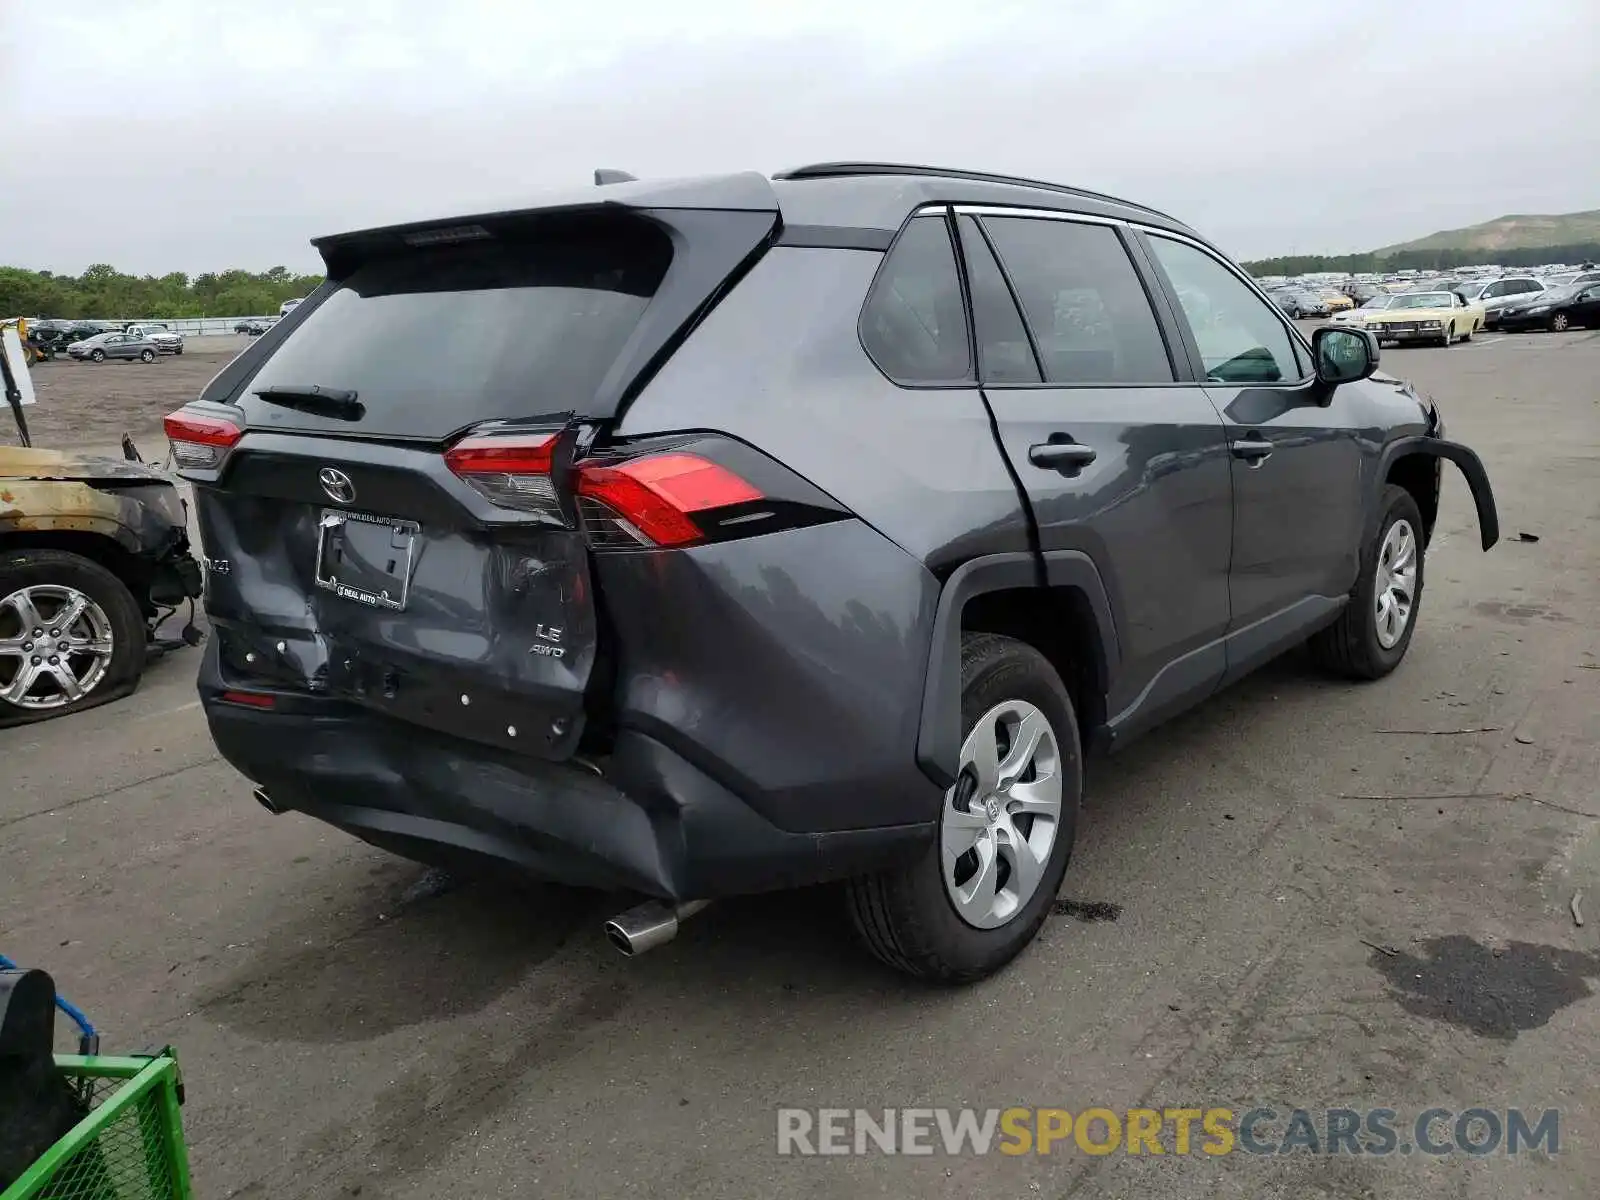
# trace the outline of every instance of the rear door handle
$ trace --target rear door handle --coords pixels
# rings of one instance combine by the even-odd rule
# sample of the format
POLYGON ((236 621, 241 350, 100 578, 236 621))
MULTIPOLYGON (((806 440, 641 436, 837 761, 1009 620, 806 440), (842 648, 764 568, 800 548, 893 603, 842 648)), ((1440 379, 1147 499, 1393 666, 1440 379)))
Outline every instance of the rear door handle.
MULTIPOLYGON (((1030 463, 1041 468, 1055 470, 1065 474, 1073 474, 1095 461, 1098 453, 1091 447, 1079 444, 1067 438, 1064 440, 1053 440, 1030 446, 1028 454, 1030 463)), ((1053 439, 1066 435, 1052 435, 1053 439)))
POLYGON ((1252 468, 1258 468, 1273 452, 1274 446, 1271 442, 1252 435, 1231 441, 1231 452, 1235 457, 1243 460, 1252 468))

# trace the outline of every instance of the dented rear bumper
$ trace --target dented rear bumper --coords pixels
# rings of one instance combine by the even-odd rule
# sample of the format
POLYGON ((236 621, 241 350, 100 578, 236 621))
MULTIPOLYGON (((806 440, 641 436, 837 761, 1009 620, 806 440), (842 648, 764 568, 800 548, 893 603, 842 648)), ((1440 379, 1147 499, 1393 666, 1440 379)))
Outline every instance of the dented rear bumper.
POLYGON ((206 648, 198 684, 210 729, 223 757, 266 790, 275 809, 305 813, 394 853, 447 866, 504 866, 526 876, 566 885, 635 891, 673 901, 782 889, 851 876, 893 863, 925 849, 933 835, 931 823, 811 833, 782 830, 674 751, 641 732, 621 731, 609 756, 599 764, 547 761, 405 722, 351 703, 300 693, 276 692, 272 711, 223 700, 229 684, 215 638, 206 648))

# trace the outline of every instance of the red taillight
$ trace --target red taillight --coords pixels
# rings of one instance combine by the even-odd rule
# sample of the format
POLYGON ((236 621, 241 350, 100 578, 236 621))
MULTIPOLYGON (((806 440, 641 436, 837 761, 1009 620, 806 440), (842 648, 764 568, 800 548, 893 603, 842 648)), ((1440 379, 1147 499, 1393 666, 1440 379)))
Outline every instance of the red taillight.
POLYGON ((557 435, 541 435, 536 437, 466 437, 444 454, 446 465, 457 475, 492 473, 513 473, 550 474, 557 435))
POLYGON ((466 437, 445 453, 444 460, 448 468, 495 504, 520 511, 547 512, 557 509, 551 472, 557 434, 466 437))
POLYGON ((230 450, 242 438, 243 430, 228 419, 179 410, 164 418, 164 428, 170 444, 174 465, 180 469, 214 470, 219 466, 230 450))
POLYGON ((259 709, 274 709, 277 701, 273 695, 268 694, 228 690, 221 693, 219 698, 222 702, 259 709))
POLYGON ((578 464, 576 492, 601 503, 647 542, 669 547, 686 545, 703 539, 704 533, 688 514, 764 499, 762 493, 738 475, 716 463, 687 453, 667 453, 611 464, 594 462, 578 464))

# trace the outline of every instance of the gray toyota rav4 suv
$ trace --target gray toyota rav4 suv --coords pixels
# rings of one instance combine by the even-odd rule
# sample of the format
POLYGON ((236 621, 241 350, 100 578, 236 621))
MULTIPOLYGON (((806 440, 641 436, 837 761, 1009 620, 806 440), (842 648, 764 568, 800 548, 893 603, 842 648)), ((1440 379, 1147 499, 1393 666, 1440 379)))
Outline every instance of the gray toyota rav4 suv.
POLYGON ((1319 329, 1308 342, 1242 271, 1181 222, 1143 206, 1066 186, 969 172, 882 164, 832 164, 668 182, 614 182, 534 207, 321 238, 328 280, 166 422, 176 463, 194 488, 213 627, 198 684, 214 740, 271 812, 297 811, 424 862, 501 864, 546 881, 631 892, 644 901, 607 927, 624 951, 655 945, 709 898, 835 880, 868 947, 891 965, 928 978, 969 981, 998 969, 1034 937, 1068 869, 1088 751, 1111 750, 1300 642, 1340 675, 1375 680, 1402 661, 1416 625, 1445 458, 1471 485, 1485 550, 1498 538, 1493 496, 1478 456, 1444 437, 1438 412, 1402 381, 1377 373, 1377 344, 1359 328, 1319 329))

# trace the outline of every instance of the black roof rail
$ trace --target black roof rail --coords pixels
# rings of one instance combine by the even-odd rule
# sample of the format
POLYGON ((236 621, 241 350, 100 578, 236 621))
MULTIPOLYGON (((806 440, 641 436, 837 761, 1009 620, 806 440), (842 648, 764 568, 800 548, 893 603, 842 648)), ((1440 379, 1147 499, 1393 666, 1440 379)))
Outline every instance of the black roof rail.
POLYGON ((908 164, 854 162, 833 162, 807 165, 775 173, 770 177, 776 180, 798 180, 883 175, 950 178, 969 181, 1028 187, 1117 205, 1141 211, 1177 223, 1171 216, 1148 206, 1099 192, 1023 177, 975 171, 908 164))

